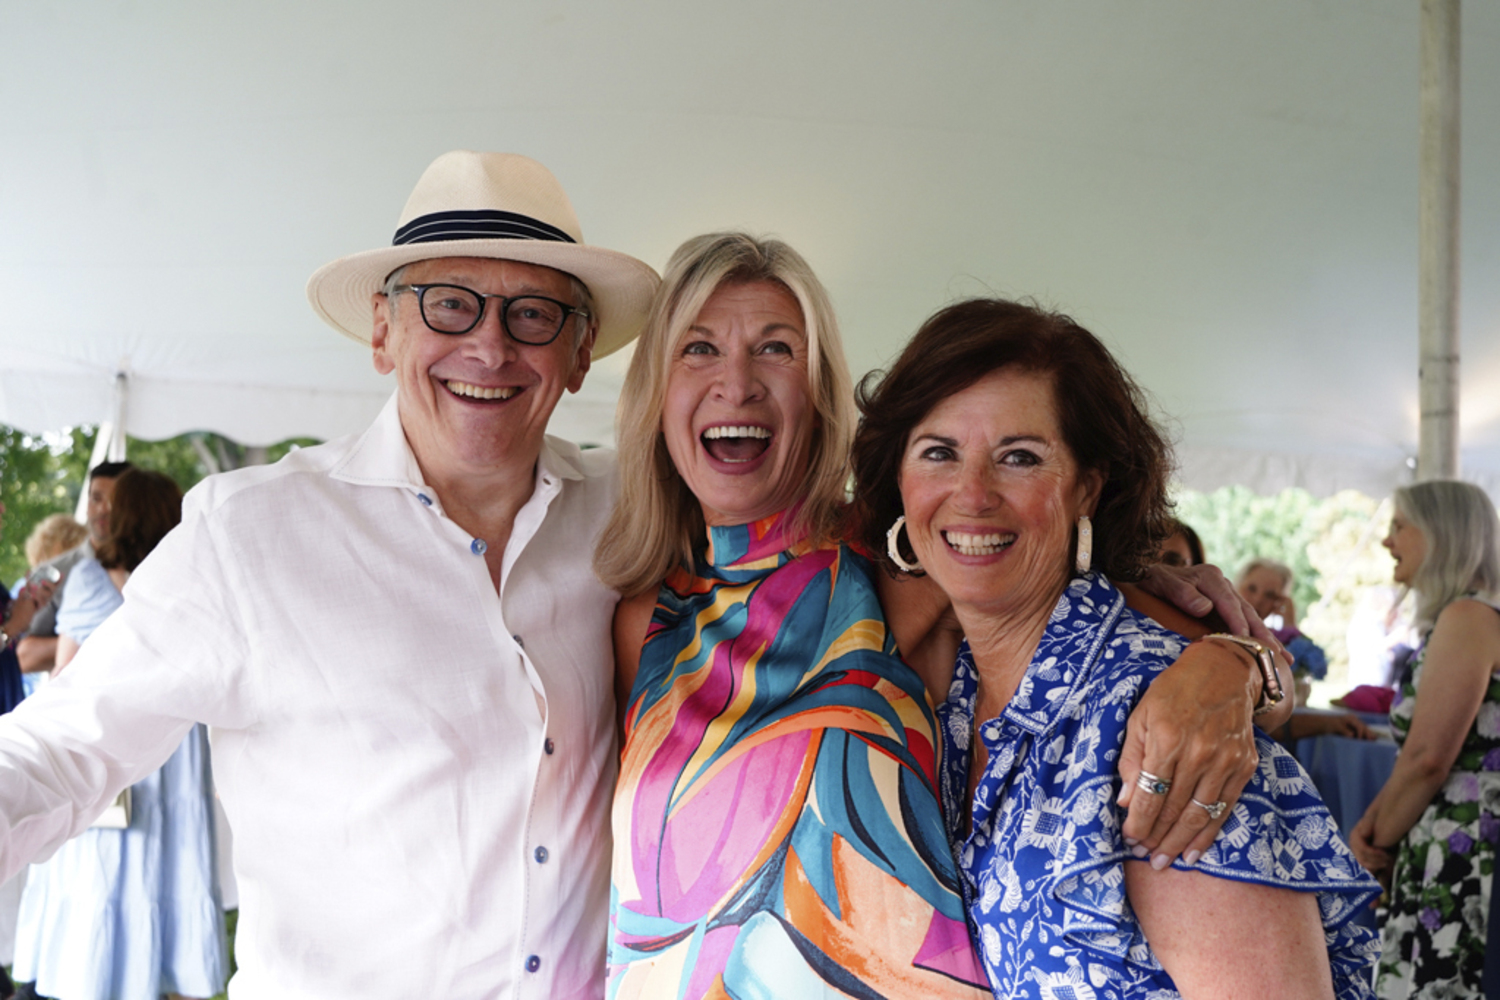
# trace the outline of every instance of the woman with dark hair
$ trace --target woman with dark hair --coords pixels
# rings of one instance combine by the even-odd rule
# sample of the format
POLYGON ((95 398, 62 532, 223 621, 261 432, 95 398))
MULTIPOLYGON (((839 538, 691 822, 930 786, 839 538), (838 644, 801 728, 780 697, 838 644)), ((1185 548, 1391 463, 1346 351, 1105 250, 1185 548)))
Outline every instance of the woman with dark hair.
MULTIPOLYGON (((14 973, 19 981, 34 981, 37 994, 59 1000, 157 1000, 162 994, 209 998, 223 989, 227 976, 227 953, 212 828, 212 797, 207 733, 197 724, 159 771, 130 787, 113 809, 112 827, 91 826, 64 844, 50 860, 32 867, 22 901, 14 973)), ((94 559, 81 560, 67 576, 57 620, 59 633, 56 670, 63 670, 89 636, 123 601, 120 592, 130 574, 180 519, 182 493, 173 481, 159 473, 133 468, 118 477, 109 518, 109 535, 94 559)))
POLYGON ((1391 526, 1384 544, 1395 561, 1393 579, 1417 594, 1416 622, 1424 641, 1405 669, 1389 716, 1401 749, 1390 777, 1351 834, 1351 843, 1363 864, 1390 886, 1389 906, 1383 926, 1383 951, 1375 989, 1381 998, 1433 997, 1481 998, 1500 826, 1500 613, 1500 523, 1490 498, 1476 485, 1453 481, 1431 481, 1397 489, 1391 526))
MULTIPOLYGON (((1146 414, 1139 390, 1099 341, 1068 318, 1004 300, 973 300, 942 310, 924 325, 886 375, 868 377, 859 394, 863 418, 854 448, 855 496, 865 544, 893 573, 926 573, 948 595, 966 638, 947 682, 930 677, 944 744, 940 772, 945 816, 959 865, 968 916, 991 987, 998 996, 1343 998, 1367 997, 1374 941, 1348 919, 1377 892, 1338 837, 1336 824, 1293 759, 1263 735, 1257 738, 1259 767, 1214 844, 1171 865, 1165 856, 1146 859, 1123 838, 1117 767, 1128 713, 1187 641, 1128 608, 1111 579, 1139 580, 1167 529, 1168 447, 1146 414)), ((1142 795, 1165 794, 1171 779, 1144 771, 1122 775, 1142 795)), ((1195 794, 1189 807, 1216 818, 1231 807, 1195 794)), ((1274 690, 1269 651, 1248 643, 1274 690)), ((1235 636, 1211 635, 1203 640, 1246 648, 1235 636)))
POLYGON ((1191 526, 1177 518, 1169 518, 1167 526, 1168 533, 1159 545, 1157 553, 1157 561, 1171 566, 1192 566, 1201 565, 1206 562, 1204 547, 1199 536, 1191 526))

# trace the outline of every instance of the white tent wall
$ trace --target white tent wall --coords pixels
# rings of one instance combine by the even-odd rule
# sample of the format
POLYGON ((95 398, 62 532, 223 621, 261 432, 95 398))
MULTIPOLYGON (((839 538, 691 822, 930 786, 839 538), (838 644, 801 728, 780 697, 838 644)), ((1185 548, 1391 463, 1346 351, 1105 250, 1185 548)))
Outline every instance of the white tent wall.
MULTIPOLYGON (((327 259, 388 243, 401 206, 425 163, 449 148, 513 149, 544 161, 568 188, 589 240, 661 265, 683 237, 728 226, 781 236, 803 251, 831 289, 856 373, 886 364, 927 314, 962 294, 1028 295, 1073 314, 1113 346, 1171 419, 1187 485, 1386 489, 1408 479, 1417 440, 1417 180, 1419 5, 1411 0, 1214 2, 1175 0, 896 3, 512 2, 199 4, 184 0, 0 5, 0 421, 35 432, 108 418, 114 372, 130 375, 129 433, 150 439, 203 428, 252 444, 357 431, 391 391, 362 348, 319 324, 302 296, 305 278, 327 259)), ((1500 4, 1470 1, 1462 9, 1462 474, 1500 491, 1500 4)), ((555 431, 605 444, 625 359, 606 358, 557 412, 555 431)))

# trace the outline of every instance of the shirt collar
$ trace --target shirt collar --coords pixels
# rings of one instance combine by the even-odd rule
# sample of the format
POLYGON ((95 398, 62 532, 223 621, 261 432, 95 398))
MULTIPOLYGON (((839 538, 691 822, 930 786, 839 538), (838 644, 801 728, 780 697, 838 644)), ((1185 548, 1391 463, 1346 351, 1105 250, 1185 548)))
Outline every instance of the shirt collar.
MULTIPOLYGON (((397 393, 393 393, 369 428, 361 434, 344 458, 333 467, 329 475, 336 480, 362 485, 387 486, 419 491, 428 489, 400 421, 397 393)), ((564 480, 583 480, 584 476, 581 452, 577 445, 548 435, 544 437, 538 460, 543 480, 551 476, 564 480)))
POLYGON ((1090 573, 1072 579, 1058 599, 1026 674, 1002 715, 1037 735, 1051 728, 1078 688, 1093 672, 1124 609, 1124 597, 1102 573, 1090 573))

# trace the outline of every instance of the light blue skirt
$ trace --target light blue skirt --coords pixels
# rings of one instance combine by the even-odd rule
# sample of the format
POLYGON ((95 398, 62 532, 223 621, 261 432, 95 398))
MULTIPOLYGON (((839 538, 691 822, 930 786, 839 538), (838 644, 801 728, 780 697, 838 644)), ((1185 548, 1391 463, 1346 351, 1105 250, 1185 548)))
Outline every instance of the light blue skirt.
POLYGON ((157 1000, 164 992, 207 998, 224 990, 229 966, 217 872, 208 740, 204 726, 196 725, 161 769, 132 787, 132 816, 128 829, 89 829, 63 845, 51 859, 31 867, 20 910, 13 975, 17 981, 35 981, 38 994, 60 1000, 157 1000))

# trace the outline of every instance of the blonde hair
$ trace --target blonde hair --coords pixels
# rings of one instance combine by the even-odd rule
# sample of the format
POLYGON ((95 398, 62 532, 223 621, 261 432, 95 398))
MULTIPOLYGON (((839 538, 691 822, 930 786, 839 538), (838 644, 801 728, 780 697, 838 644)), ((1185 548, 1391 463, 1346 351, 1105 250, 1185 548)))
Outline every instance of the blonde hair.
POLYGON ((1492 598, 1500 595, 1500 525, 1494 505, 1484 491, 1472 484, 1451 480, 1434 480, 1396 489, 1394 497, 1397 510, 1423 534, 1427 551, 1409 586, 1417 596, 1415 620, 1419 631, 1432 629, 1441 611, 1452 601, 1473 592, 1492 598))
POLYGON ((34 568, 67 552, 81 544, 88 536, 88 529, 67 514, 57 513, 48 516, 36 525, 24 543, 24 550, 29 566, 34 568))
POLYGON ((1255 558, 1245 565, 1240 571, 1236 580, 1237 587, 1242 587, 1250 575, 1258 569, 1265 569, 1277 575, 1280 579, 1283 587, 1290 590, 1294 582, 1294 575, 1292 570, 1285 564, 1266 558, 1255 558))
POLYGON ((826 291, 804 259, 784 242, 733 232, 700 235, 684 242, 672 255, 631 361, 618 406, 616 421, 619 455, 619 494, 594 559, 595 571, 605 583, 630 597, 655 587, 676 564, 691 564, 694 550, 701 545, 706 529, 700 504, 674 466, 662 434, 661 421, 672 363, 683 337, 713 293, 723 285, 768 281, 782 285, 797 300, 802 312, 808 344, 808 382, 815 415, 805 496, 791 528, 821 540, 834 536, 845 499, 849 450, 855 426, 851 380, 832 306, 826 291))

